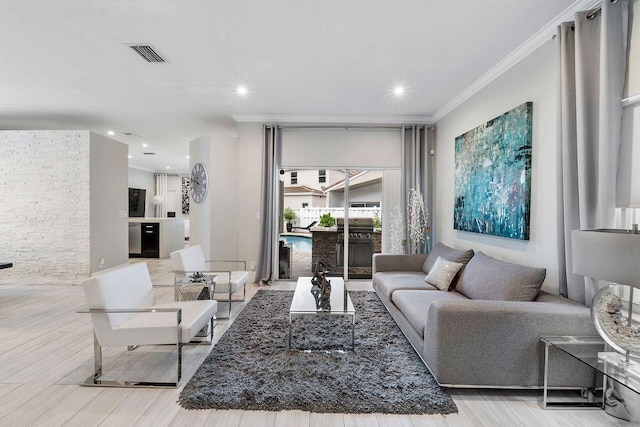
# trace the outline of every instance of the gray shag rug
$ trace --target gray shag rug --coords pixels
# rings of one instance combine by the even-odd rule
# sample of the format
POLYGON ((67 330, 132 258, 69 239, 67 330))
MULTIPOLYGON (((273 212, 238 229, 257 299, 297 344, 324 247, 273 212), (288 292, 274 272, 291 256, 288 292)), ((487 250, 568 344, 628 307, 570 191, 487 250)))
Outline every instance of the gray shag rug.
POLYGON ((322 413, 450 414, 458 411, 450 395, 438 385, 374 292, 359 291, 350 293, 356 311, 355 352, 351 351, 351 319, 345 316, 326 316, 306 315, 293 317, 292 350, 288 350, 288 312, 293 295, 292 291, 260 290, 247 305, 216 345, 180 394, 179 402, 185 409, 232 409, 278 411, 285 410, 298 410, 322 413))

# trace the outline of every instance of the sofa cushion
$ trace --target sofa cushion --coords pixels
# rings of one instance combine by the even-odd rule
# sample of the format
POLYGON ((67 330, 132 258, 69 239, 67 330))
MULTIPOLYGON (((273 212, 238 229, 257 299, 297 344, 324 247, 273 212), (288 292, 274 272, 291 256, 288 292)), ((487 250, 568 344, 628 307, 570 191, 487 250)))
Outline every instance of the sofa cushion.
POLYGON ((438 257, 441 257, 447 260, 463 264, 463 265, 467 264, 474 255, 474 251, 472 249, 466 250, 462 250, 454 249, 438 242, 429 254, 423 265, 422 269, 426 275, 428 274, 435 264, 438 257))
POLYGON ((444 291, 448 291, 455 277, 463 266, 463 264, 447 260, 439 256, 431 269, 425 279, 425 282, 431 284, 444 291))
POLYGON ((536 298, 546 275, 546 269, 529 267, 498 260, 479 251, 472 258, 461 273, 455 289, 462 294, 471 299, 513 301, 532 301, 536 298))
POLYGON ((434 301, 445 299, 461 299, 466 300, 467 298, 457 292, 428 292, 420 290, 396 290, 393 294, 393 302, 399 309, 416 332, 423 338, 427 314, 427 307, 434 301))
POLYGON ((393 292, 399 289, 412 289, 437 290, 437 288, 430 284, 424 282, 425 274, 421 271, 394 271, 392 272, 376 272, 373 278, 374 285, 387 299, 391 300, 393 292))

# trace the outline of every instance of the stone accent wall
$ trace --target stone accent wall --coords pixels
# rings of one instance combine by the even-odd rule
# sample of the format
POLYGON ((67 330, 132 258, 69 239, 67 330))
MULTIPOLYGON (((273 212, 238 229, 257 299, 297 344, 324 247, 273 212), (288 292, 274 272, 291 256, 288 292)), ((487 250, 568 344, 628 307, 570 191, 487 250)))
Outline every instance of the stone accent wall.
POLYGON ((90 135, 88 131, 1 131, 0 139, 0 259, 14 262, 14 268, 2 270, 0 277, 0 284, 77 284, 90 274, 90 135))
MULTIPOLYGON (((338 236, 337 232, 334 228, 329 231, 312 231, 312 261, 311 270, 313 271, 315 267, 316 261, 321 260, 326 263, 329 271, 333 274, 342 275, 344 271, 342 266, 337 266, 337 250, 338 236)), ((371 278, 372 272, 372 267, 349 267, 349 277, 367 278, 371 278)), ((374 232, 373 239, 373 247, 374 253, 381 253, 382 249, 381 236, 381 232, 374 232)))

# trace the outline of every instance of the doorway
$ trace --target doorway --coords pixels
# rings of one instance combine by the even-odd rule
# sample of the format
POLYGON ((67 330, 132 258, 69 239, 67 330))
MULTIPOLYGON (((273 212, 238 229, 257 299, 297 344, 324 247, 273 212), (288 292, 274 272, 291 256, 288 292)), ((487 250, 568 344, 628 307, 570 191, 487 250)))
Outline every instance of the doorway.
POLYGON ((332 275, 348 278, 371 279, 372 255, 381 252, 385 233, 382 222, 385 199, 393 206, 391 192, 399 199, 400 187, 393 189, 398 180, 391 179, 391 186, 384 186, 384 176, 393 176, 393 170, 367 169, 284 168, 280 176, 281 202, 280 207, 282 222, 279 235, 279 277, 284 280, 295 280, 299 277, 312 277, 317 261, 324 262, 332 275))

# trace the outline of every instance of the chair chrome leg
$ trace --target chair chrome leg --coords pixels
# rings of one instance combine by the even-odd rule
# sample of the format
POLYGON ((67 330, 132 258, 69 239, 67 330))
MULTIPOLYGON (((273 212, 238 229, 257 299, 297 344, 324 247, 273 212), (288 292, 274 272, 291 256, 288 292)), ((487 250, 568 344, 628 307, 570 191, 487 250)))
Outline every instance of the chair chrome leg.
POLYGON ((180 382, 182 370, 182 350, 183 344, 179 341, 177 344, 177 376, 176 385, 180 382))
POLYGON ((181 326, 182 320, 182 312, 180 309, 177 313, 177 349, 176 347, 177 353, 177 375, 176 386, 180 382, 182 371, 182 330, 181 326))
POLYGON ((94 374, 93 378, 94 380, 98 378, 102 375, 102 354, 101 347, 98 341, 94 331, 94 374))
MULTIPOLYGON (((153 387, 172 388, 178 387, 182 376, 182 348, 184 344, 182 342, 182 332, 181 328, 182 316, 182 310, 177 310, 177 342, 176 346, 177 358, 176 362, 177 374, 177 378, 175 382, 159 382, 116 380, 104 380, 100 379, 103 372, 102 367, 103 363, 101 346, 98 340, 94 330, 93 334, 94 338, 94 374, 89 377, 79 385, 88 386, 113 387, 133 387, 137 388, 142 387, 149 388, 153 387)), ((137 347, 137 345, 127 347, 129 351, 137 347)), ((211 323, 212 328, 211 335, 213 338, 213 317, 211 323)))

